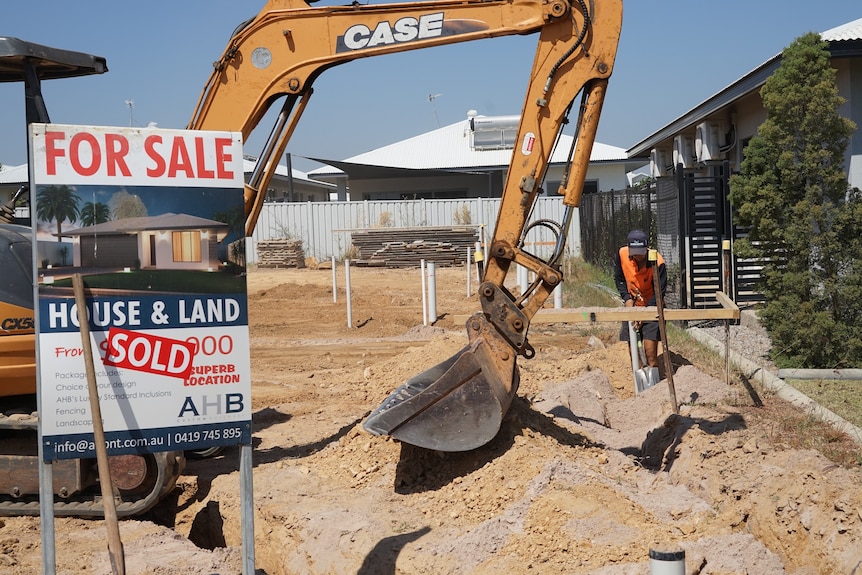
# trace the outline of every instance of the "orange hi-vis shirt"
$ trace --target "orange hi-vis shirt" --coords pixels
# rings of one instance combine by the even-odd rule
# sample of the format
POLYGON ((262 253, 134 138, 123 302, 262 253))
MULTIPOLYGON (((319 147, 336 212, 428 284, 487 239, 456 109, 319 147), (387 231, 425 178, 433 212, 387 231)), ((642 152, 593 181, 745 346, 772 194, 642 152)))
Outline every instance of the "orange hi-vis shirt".
POLYGON ((626 280, 628 291, 634 301, 634 306, 646 306, 653 299, 654 288, 653 270, 664 264, 664 260, 661 254, 657 254, 657 260, 653 267, 646 261, 644 266, 639 269, 637 262, 629 257, 628 246, 622 246, 619 251, 619 255, 621 267, 626 280), (640 299, 636 296, 640 294, 640 299))

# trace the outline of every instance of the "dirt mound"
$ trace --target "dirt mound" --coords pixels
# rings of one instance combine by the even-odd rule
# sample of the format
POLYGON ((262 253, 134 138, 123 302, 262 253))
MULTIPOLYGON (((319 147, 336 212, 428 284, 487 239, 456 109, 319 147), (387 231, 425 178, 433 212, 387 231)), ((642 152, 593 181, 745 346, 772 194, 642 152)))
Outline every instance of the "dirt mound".
MULTIPOLYGON (((859 472, 837 468, 818 454, 777 445, 745 414, 749 407, 725 400, 746 395, 690 365, 679 365, 674 377, 680 414, 673 414, 666 381, 635 396, 627 345, 616 342, 616 326, 536 326, 530 331, 537 358, 519 362, 522 383, 497 437, 484 447, 467 453, 434 453, 368 434, 360 426, 365 416, 409 377, 447 358, 466 344, 465 330, 448 318, 476 311, 476 298, 465 295, 464 270, 437 269, 439 321, 423 326, 418 272, 371 269, 352 272, 354 322, 348 327, 343 286, 333 303, 330 270, 268 270, 249 274, 253 385, 255 548, 258 574, 537 574, 648 575, 650 547, 680 547, 686 551, 687 572, 717 575, 752 573, 798 575, 852 573, 862 559, 862 495, 859 472)), ((238 453, 234 447, 215 459, 190 462, 175 494, 149 517, 121 522, 129 574, 231 575, 241 573, 238 453)), ((102 522, 56 519, 58 574, 109 573, 102 522)), ((8 518, 0 529, 0 564, 5 572, 22 575, 40 572, 38 518, 8 518)))

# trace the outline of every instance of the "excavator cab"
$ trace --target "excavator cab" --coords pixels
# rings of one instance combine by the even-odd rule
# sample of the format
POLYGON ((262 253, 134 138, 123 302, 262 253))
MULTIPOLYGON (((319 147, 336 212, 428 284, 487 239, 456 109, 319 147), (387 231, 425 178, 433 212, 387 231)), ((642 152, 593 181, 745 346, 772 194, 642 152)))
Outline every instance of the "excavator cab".
MULTIPOLYGON (((29 218, 15 218, 16 205, 26 202, 30 189, 29 182, 20 186, 14 194, 0 206, 0 355, 0 469, 0 516, 19 515, 36 515, 40 514, 38 470, 36 396, 35 329, 33 304, 32 237, 29 218)), ((50 122, 41 89, 42 80, 102 74, 108 71, 105 59, 94 55, 49 47, 9 37, 0 37, 0 82, 23 82, 27 125, 50 122)), ((184 464, 183 453, 163 452, 144 455, 122 455, 109 458, 111 477, 120 500, 116 507, 117 515, 122 517, 140 514, 152 508, 172 490, 184 464)), ((96 460, 75 459, 53 462, 53 475, 56 515, 97 516, 103 515, 96 460)), ((20 136, 27 138, 26 128, 20 136)))
MULTIPOLYGON (((13 196, 5 202, 0 210, 0 224, 2 228, 2 239, 0 257, 4 278, 0 286, 0 310, 2 314, 0 329, 0 397, 36 394, 35 329, 33 318, 33 306, 31 242, 28 227, 29 221, 15 218, 15 206, 26 199, 30 188, 29 183, 21 186, 13 196)), ((50 122, 41 89, 42 80, 107 73, 105 58, 84 53, 53 48, 11 37, 0 37, 0 82, 24 82, 26 124, 50 122)), ((22 137, 27 135, 26 125, 22 137)))
POLYGON ((28 125, 35 122, 50 122, 41 91, 41 80, 67 78, 104 73, 108 71, 105 58, 85 53, 53 48, 12 37, 0 37, 0 82, 23 82, 25 93, 26 119, 28 125))
MULTIPOLYGON (((20 186, 16 193, 0 207, 0 240, 0 263, 4 278, 0 285, 0 311, 2 315, 0 329, 0 397, 36 394, 35 335, 34 337, 31 241, 28 228, 29 220, 14 217, 17 203, 26 201, 30 187, 28 183, 20 186)), ((24 82, 26 125, 50 122, 41 89, 41 80, 73 77, 106 73, 107 67, 105 59, 94 55, 49 47, 11 37, 0 37, 0 82, 24 82)), ((26 138, 26 126, 21 136, 26 138)))

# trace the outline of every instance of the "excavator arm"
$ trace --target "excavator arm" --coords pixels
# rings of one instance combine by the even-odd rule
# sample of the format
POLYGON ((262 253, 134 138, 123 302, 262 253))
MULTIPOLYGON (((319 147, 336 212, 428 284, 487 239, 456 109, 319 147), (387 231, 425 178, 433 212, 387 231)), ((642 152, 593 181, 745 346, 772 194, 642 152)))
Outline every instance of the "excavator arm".
POLYGON ((457 0, 312 8, 302 0, 271 0, 258 15, 238 28, 212 71, 188 128, 239 131, 246 139, 277 100, 284 102, 245 190, 246 233, 252 234, 270 181, 312 93, 312 82, 326 69, 359 58, 492 37, 538 33, 538 43, 524 101, 519 128, 479 294, 482 310, 467 321, 469 344, 452 358, 417 376, 394 391, 364 422, 365 430, 423 447, 446 451, 470 451, 495 437, 518 386, 517 354, 530 359, 535 354, 526 337, 530 321, 562 279, 560 263, 569 225, 579 201, 608 81, 612 71, 621 27, 622 0, 457 0), (558 238, 553 255, 545 261, 522 249, 523 239, 553 149, 573 107, 577 112, 576 133, 567 174, 560 189, 566 208, 561 222, 552 226, 558 238), (532 271, 536 280, 517 298, 503 286, 513 262, 532 271))

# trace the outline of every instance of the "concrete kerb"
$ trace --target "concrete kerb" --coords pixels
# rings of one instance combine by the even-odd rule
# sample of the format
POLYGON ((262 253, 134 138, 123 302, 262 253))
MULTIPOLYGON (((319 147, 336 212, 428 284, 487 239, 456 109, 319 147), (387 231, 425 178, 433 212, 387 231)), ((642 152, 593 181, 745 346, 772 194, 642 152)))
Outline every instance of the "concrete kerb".
MULTIPOLYGON (((862 429, 844 419, 816 402, 761 366, 729 349, 731 363, 737 367, 748 379, 758 381, 782 399, 800 408, 814 417, 831 425, 838 430, 845 433, 857 444, 862 445, 862 429)), ((724 344, 698 328, 687 328, 688 333, 697 340, 717 352, 723 358, 725 350, 724 344)))

